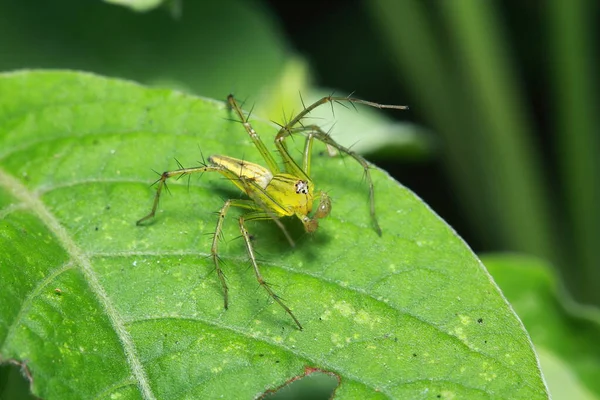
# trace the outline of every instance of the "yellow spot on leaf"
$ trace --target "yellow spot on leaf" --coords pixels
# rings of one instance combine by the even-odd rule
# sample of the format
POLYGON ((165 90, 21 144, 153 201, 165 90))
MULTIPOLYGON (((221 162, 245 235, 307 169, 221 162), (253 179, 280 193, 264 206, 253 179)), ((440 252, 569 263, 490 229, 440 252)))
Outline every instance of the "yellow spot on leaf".
POLYGON ((443 399, 446 399, 451 400, 455 398, 456 397, 455 393, 450 391, 444 390, 440 392, 443 399))
POLYGON ((328 320, 331 314, 331 311, 328 309, 324 311, 321 316, 320 315, 321 320, 328 320))
POLYGON ((333 333, 331 336, 331 341, 335 346, 340 348, 344 346, 343 345, 341 337, 337 333, 333 333))
POLYGON ((381 318, 377 317, 373 318, 369 313, 363 310, 359 310, 356 315, 354 319, 355 322, 362 325, 369 325, 370 328, 373 328, 375 324, 379 323, 381 318))
POLYGON ((340 312, 341 316, 348 317, 356 313, 353 307, 349 304, 344 301, 342 301, 334 304, 333 308, 340 312))

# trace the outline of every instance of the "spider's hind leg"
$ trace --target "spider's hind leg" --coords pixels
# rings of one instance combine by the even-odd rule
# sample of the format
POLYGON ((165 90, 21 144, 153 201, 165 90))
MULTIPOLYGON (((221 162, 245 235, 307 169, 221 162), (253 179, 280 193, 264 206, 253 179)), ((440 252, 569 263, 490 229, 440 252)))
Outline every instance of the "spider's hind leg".
POLYGON ((251 261, 255 274, 257 280, 261 287, 263 287, 272 299, 278 303, 294 321, 297 325, 300 330, 303 330, 302 326, 299 321, 292 312, 283 302, 279 296, 275 293, 264 279, 261 273, 257 263, 253 245, 252 245, 250 236, 245 226, 244 221, 244 216, 240 216, 239 220, 239 224, 240 230, 246 246, 247 251, 251 261))
POLYGON ((217 172, 224 173, 223 168, 218 166, 206 165, 198 167, 186 168, 181 167, 181 164, 177 161, 178 164, 181 168, 177 170, 163 172, 158 180, 158 184, 151 211, 145 216, 140 219, 136 222, 138 226, 155 216, 156 211, 158 206, 163 187, 166 187, 166 183, 167 179, 174 177, 178 178, 187 175, 195 173, 212 172, 217 172))
POLYGON ((218 249, 219 241, 222 236, 223 224, 228 211, 231 206, 254 210, 256 207, 252 201, 243 199, 228 199, 218 212, 218 217, 211 247, 211 257, 213 261, 217 275, 222 287, 224 299, 224 308, 228 309, 228 288, 223 271, 220 265, 221 260, 218 254, 218 249))

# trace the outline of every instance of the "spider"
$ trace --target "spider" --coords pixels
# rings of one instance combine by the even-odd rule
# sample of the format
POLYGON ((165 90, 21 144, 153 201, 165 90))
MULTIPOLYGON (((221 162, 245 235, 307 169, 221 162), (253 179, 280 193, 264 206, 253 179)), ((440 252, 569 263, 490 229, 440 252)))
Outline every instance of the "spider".
POLYGON ((370 202, 370 214, 375 231, 381 236, 381 230, 376 218, 374 198, 374 186, 371 178, 369 165, 363 157, 336 142, 319 125, 302 125, 301 120, 317 107, 327 103, 340 103, 361 104, 382 109, 407 109, 407 106, 387 105, 367 101, 352 97, 325 96, 308 107, 304 106, 302 111, 281 128, 275 137, 275 145, 283 164, 283 171, 253 128, 233 95, 228 95, 227 100, 228 106, 236 113, 240 121, 264 160, 266 167, 224 155, 213 155, 208 158, 208 164, 196 167, 186 168, 163 172, 159 180, 151 212, 135 223, 140 225, 155 216, 161 193, 167 179, 195 173, 216 172, 224 176, 247 195, 248 199, 228 199, 219 211, 210 253, 222 288, 224 299, 224 309, 228 308, 228 288, 218 254, 218 247, 224 221, 228 211, 232 207, 244 208, 247 212, 239 217, 239 228, 257 280, 273 300, 279 304, 302 331, 302 326, 291 310, 264 280, 257 262, 253 245, 245 223, 249 221, 266 220, 273 220, 282 231, 293 248, 294 242, 281 221, 282 217, 295 216, 301 221, 306 232, 313 233, 318 229, 319 220, 329 215, 332 207, 330 197, 324 191, 317 191, 310 176, 312 144, 315 139, 355 159, 363 168, 369 188, 370 202), (285 144, 285 139, 297 133, 306 136, 301 166, 292 158, 285 144))

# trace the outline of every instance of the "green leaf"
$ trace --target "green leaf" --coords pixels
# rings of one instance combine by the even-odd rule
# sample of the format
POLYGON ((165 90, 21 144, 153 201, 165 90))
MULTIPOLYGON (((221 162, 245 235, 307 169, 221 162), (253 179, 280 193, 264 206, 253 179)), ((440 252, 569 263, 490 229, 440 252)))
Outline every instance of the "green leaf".
MULTIPOLYGON (((224 311, 222 292, 208 255, 217 212, 225 199, 242 196, 230 182, 209 173, 170 183, 171 195, 165 194, 153 223, 139 228, 134 222, 149 211, 154 191, 149 185, 157 176, 151 172, 177 168, 175 158, 187 166, 197 165, 202 155, 224 154, 260 163, 260 155, 223 103, 86 74, 66 72, 19 72, 0 76, 0 308, 0 360, 21 360, 33 376, 32 391, 43 398, 252 398, 312 371, 326 371, 339 377, 336 398, 548 398, 527 333, 477 258, 459 237, 417 197, 380 170, 372 169, 383 236, 379 238, 370 225, 367 190, 362 169, 348 158, 321 156, 317 150, 313 158, 313 179, 318 188, 328 191, 333 200, 333 211, 312 237, 304 234, 297 219, 286 221, 298 245, 292 250, 272 222, 249 222, 263 275, 305 326, 301 332, 277 304, 273 304, 254 278, 235 219, 238 210, 229 211, 220 250, 230 291, 230 308, 224 311)), ((270 146, 276 128, 271 124, 253 118, 253 126, 270 146)), ((287 141, 293 154, 299 154, 303 140, 287 141)))
POLYGON ((541 259, 529 256, 512 254, 490 254, 481 258, 515 309, 530 333, 535 346, 538 350, 547 381, 554 399, 593 398, 600 398, 600 383, 597 378, 600 367, 600 345, 597 340, 600 335, 600 311, 594 307, 584 307, 574 302, 560 287, 552 268, 541 259), (595 395, 588 394, 590 389, 595 395))

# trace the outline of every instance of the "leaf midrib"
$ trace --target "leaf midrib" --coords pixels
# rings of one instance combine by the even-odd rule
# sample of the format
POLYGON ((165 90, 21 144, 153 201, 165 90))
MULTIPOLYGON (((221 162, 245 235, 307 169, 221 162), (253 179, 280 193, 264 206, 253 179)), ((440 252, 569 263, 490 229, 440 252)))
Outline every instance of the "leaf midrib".
POLYGON ((0 168, 0 186, 7 188, 12 194, 16 198, 26 205, 48 228, 55 236, 70 257, 73 263, 80 267, 92 292, 96 297, 108 318, 122 347, 126 357, 127 363, 142 394, 145 399, 156 399, 151 389, 148 378, 131 338, 125 327, 124 321, 101 284, 96 274, 93 270, 90 260, 86 255, 76 244, 66 230, 40 200, 15 178, 0 168))

